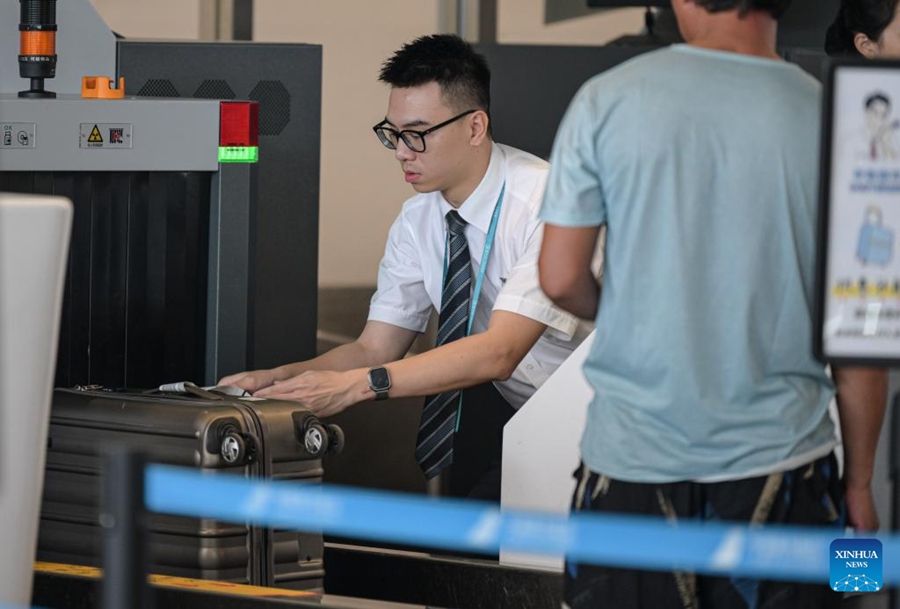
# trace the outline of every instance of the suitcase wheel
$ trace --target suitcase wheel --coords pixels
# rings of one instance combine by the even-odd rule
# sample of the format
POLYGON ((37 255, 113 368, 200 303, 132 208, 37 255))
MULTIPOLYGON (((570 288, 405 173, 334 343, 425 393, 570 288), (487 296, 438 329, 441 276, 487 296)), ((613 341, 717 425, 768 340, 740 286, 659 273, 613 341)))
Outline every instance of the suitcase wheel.
POLYGON ((305 427, 307 427, 303 435, 303 441, 306 451, 312 456, 317 458, 322 456, 328 448, 328 435, 324 426, 317 422, 310 423, 305 427))
POLYGON ((299 443, 312 458, 319 458, 328 450, 329 444, 329 435, 325 427, 317 417, 311 413, 307 412, 296 412, 292 415, 294 420, 296 437, 299 443))
POLYGON ((256 459, 257 453, 257 442, 251 435, 241 433, 235 429, 230 429, 223 434, 221 443, 219 453, 223 460, 230 465, 244 465, 252 463, 256 459))
POLYGON ((326 428, 328 435, 328 454, 332 456, 340 454, 344 447, 345 438, 343 430, 337 425, 333 424, 328 424, 326 428))

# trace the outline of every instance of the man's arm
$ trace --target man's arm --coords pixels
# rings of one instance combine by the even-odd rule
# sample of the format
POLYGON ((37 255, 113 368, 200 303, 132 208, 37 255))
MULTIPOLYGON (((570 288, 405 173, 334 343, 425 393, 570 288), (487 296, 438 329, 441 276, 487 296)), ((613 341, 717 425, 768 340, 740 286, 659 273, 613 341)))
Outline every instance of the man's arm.
POLYGON ((356 341, 337 347, 313 359, 284 365, 273 369, 243 372, 225 377, 219 381, 218 385, 232 385, 253 393, 279 382, 286 381, 305 372, 315 370, 327 370, 344 371, 362 367, 371 367, 402 358, 410 348, 418 333, 386 322, 368 321, 363 331, 356 341))
POLYGON ((591 264, 597 244, 600 226, 569 228, 545 224, 542 247, 539 259, 539 274, 541 287, 547 296, 559 307, 583 319, 595 320, 599 303, 600 286, 591 268, 591 264))
POLYGON ((837 400, 844 453, 844 480, 849 524, 861 531, 874 531, 878 529, 879 523, 873 500, 871 487, 874 459, 885 411, 887 396, 887 373, 884 369, 849 367, 832 369, 837 391, 837 400))
MULTIPOLYGON (((486 331, 441 346, 419 355, 386 364, 391 376, 390 397, 401 397, 431 395, 454 389, 460 389, 491 381, 508 379, 546 329, 545 324, 515 313, 498 310, 492 313, 489 327, 486 331)), ((256 393, 258 397, 298 400, 311 410, 321 416, 333 415, 358 402, 373 398, 374 394, 368 387, 366 367, 344 372, 328 372, 310 371, 256 393)))

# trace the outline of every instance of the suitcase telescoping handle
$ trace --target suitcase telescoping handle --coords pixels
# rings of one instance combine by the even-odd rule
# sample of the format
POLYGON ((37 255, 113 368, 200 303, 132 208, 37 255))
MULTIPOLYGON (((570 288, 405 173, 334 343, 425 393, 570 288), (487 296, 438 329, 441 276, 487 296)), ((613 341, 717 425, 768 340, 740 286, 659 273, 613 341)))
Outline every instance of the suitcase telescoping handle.
POLYGON ((344 435, 342 430, 339 426, 332 424, 325 425, 314 415, 310 413, 294 413, 295 431, 298 440, 310 456, 317 458, 327 455, 337 455, 342 451, 344 444, 344 435))

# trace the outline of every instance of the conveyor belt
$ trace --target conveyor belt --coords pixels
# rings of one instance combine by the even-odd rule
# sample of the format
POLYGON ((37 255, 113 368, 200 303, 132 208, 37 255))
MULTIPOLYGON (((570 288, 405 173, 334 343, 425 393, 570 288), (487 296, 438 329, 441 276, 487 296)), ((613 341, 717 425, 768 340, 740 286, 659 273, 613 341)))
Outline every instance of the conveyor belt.
POLYGON ((502 609, 546 609, 559 607, 563 597, 563 578, 561 572, 501 565, 494 561, 471 557, 451 556, 332 542, 325 543, 326 591, 350 597, 362 597, 402 603, 425 604, 432 606, 502 609))
MULTIPOLYGON (((149 575, 153 600, 150 607, 165 609, 188 607, 192 609, 265 609, 271 607, 301 607, 341 609, 415 609, 416 606, 323 595, 312 592, 250 586, 223 582, 156 575, 149 575)), ((35 566, 35 575, 33 591, 33 604, 50 609, 102 609, 100 598, 102 575, 102 570, 94 567, 38 562, 35 566)))

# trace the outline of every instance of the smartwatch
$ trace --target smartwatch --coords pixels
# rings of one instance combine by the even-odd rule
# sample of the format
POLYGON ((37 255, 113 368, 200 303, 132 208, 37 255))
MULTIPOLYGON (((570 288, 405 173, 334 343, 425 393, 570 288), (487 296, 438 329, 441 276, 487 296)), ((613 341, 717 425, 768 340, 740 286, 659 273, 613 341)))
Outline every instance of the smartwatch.
POLYGON ((384 367, 370 368, 367 374, 367 378, 369 387, 375 394, 375 401, 388 399, 388 391, 391 386, 391 380, 388 370, 384 367))

